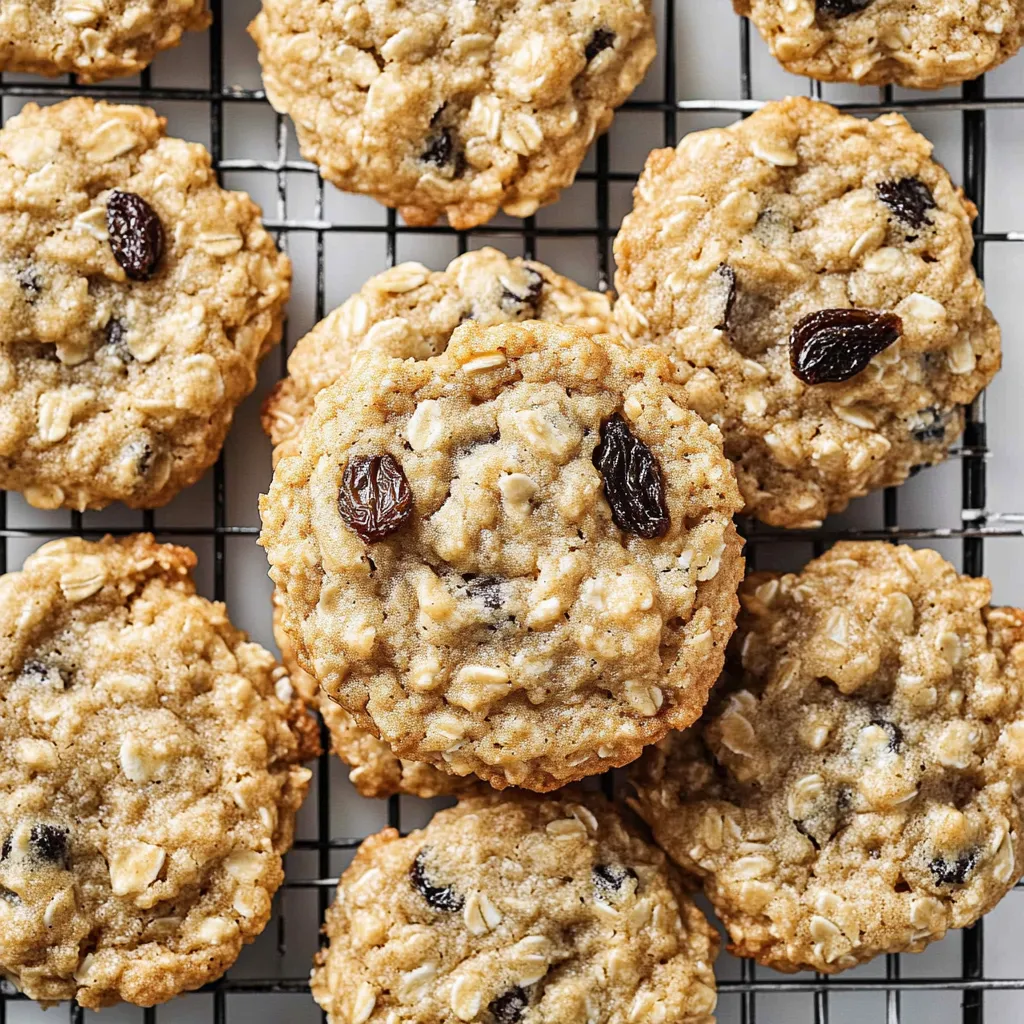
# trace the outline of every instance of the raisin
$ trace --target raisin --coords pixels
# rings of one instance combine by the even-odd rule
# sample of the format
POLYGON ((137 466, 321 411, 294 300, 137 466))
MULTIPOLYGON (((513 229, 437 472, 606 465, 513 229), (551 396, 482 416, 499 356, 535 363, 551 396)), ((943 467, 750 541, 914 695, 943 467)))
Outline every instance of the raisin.
POLYGON ((116 318, 111 318, 104 328, 106 343, 122 363, 127 364, 135 360, 127 345, 127 330, 123 322, 116 318))
POLYGON ((21 899, 15 892, 3 886, 0 886, 0 900, 3 900, 13 906, 21 905, 21 899))
POLYGON ((594 883, 597 889, 609 892, 621 890, 623 883, 629 878, 638 879, 636 872, 629 868, 599 864, 594 867, 592 873, 594 883))
POLYGON ((930 221, 926 212, 937 207, 932 193, 924 183, 915 177, 906 177, 901 179, 882 182, 876 186, 879 199, 902 220, 913 227, 920 228, 930 221))
POLYGON ((920 411, 917 415, 920 425, 911 430, 912 438, 917 442, 925 444, 944 441, 949 423, 952 418, 952 410, 944 411, 936 407, 929 407, 920 411))
POLYGON ((816 13, 838 18, 842 18, 867 9, 875 0, 816 0, 816 13))
POLYGON ((427 878, 424 863, 427 853, 427 848, 423 848, 417 855, 410 872, 411 884, 423 897, 430 907, 436 910, 448 912, 456 912, 462 909, 464 902, 464 898, 449 886, 435 886, 427 878))
POLYGON ((601 424, 600 434, 601 440, 593 455, 593 463, 602 475, 604 492, 612 511, 612 519, 620 529, 648 539, 664 536, 668 531, 670 523, 658 461, 647 445, 633 435, 625 421, 618 413, 601 424))
POLYGON ((450 173, 452 177, 459 177, 465 169, 465 157, 456 142, 455 136, 450 128, 444 127, 427 138, 426 147, 420 156, 420 160, 450 173))
POLYGON ((967 877, 977 862, 977 854, 972 851, 959 857, 954 861, 948 861, 941 857, 934 858, 928 866, 938 885, 960 885, 965 883, 967 877))
POLYGON ((536 317, 538 304, 545 283, 541 274, 528 267, 522 267, 526 280, 525 288, 506 279, 502 281, 502 293, 499 299, 499 306, 505 313, 520 318, 530 319, 536 317))
POLYGON ((793 328, 790 339, 790 360, 794 375, 809 385, 849 380, 864 370, 872 358, 896 342, 902 334, 902 320, 892 313, 851 308, 820 310, 805 317, 793 328))
POLYGON ((10 855, 12 847, 12 839, 10 835, 7 835, 0 846, 0 862, 7 859, 10 855))
POLYGON ((412 494, 401 466, 390 454, 380 456, 356 456, 349 460, 344 471, 338 499, 339 512, 344 522, 366 543, 382 540, 400 528, 413 514, 412 494))
POLYGON ((614 46, 616 38, 616 34, 614 32, 604 28, 598 28, 594 32, 585 48, 584 55, 587 63, 593 60, 597 55, 605 50, 614 46))
POLYGON ((46 824, 38 824, 32 826, 30 833, 30 845, 33 853, 40 859, 55 865, 65 866, 68 854, 68 830, 62 827, 46 824))
POLYGON ((129 278, 136 280, 149 280, 162 256, 164 240, 164 232, 158 216, 149 204, 141 197, 133 193, 118 190, 111 193, 107 203, 107 226, 111 248, 116 260, 129 278))
POLYGON ((501 609, 503 602, 502 587, 504 582, 501 578, 485 575, 480 576, 465 573, 466 589, 471 598, 479 601, 487 608, 494 610, 501 609))
POLYGON ((519 986, 515 986, 491 1002, 488 1008, 496 1024, 519 1024, 529 1004, 529 999, 525 990, 519 986))
POLYGON ((25 294, 26 299, 29 303, 33 303, 40 296, 42 289, 42 280, 38 272, 29 266, 18 272, 17 277, 18 282, 25 294))
POLYGON ((719 330, 726 330, 729 326, 737 296, 736 272, 727 263, 721 263, 715 271, 715 275, 721 283, 720 287, 725 294, 725 299, 722 305, 722 312, 720 322, 714 326, 719 330))
POLYGON ((892 752, 897 753, 901 750, 903 737, 902 731, 896 724, 880 719, 872 719, 870 724, 883 729, 888 734, 888 749, 892 752))

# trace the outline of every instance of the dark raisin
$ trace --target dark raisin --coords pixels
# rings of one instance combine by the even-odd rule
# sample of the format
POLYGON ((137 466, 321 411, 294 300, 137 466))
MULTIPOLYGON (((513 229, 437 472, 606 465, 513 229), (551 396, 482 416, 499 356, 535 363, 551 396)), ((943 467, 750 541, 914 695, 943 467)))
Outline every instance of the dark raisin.
POLYGON ((618 413, 601 424, 600 433, 601 440, 593 455, 593 463, 602 475, 604 492, 611 508, 613 520, 619 528, 647 539, 664 536, 668 531, 670 523, 658 461, 647 445, 633 435, 625 421, 618 413))
POLYGON ((502 588, 504 582, 501 578, 485 575, 479 575, 465 574, 466 589, 471 598, 479 601, 487 608, 494 610, 501 609, 503 602, 502 588))
POLYGON ((10 855, 12 847, 12 839, 10 835, 7 835, 0 846, 0 861, 6 860, 10 855))
POLYGON ((879 199, 903 221, 915 228, 920 228, 930 221, 927 215, 929 210, 937 207, 932 193, 924 183, 915 177, 906 177, 901 179, 882 182, 876 186, 879 199))
POLYGON ((20 286, 25 294, 26 299, 29 303, 33 303, 39 296, 42 290, 42 280, 39 274, 35 269, 28 267, 18 272, 17 279, 20 286))
POLYGON ((106 343, 122 363, 128 364, 134 360, 127 343, 127 330, 123 322, 116 318, 111 318, 107 323, 104 329, 106 343))
POLYGON ((3 886, 0 886, 0 899, 14 906, 21 904, 21 898, 13 891, 3 886))
POLYGON ((68 830, 62 827, 46 824, 38 824, 32 826, 30 833, 30 846, 34 855, 40 859, 52 864, 65 866, 68 854, 68 830))
POLYGON ((953 415, 953 410, 941 410, 936 407, 929 407, 917 413, 917 419, 920 424, 912 429, 911 434, 915 441, 926 444, 944 441, 946 436, 946 432, 953 415))
POLYGON ((870 724, 881 728, 888 734, 888 749, 892 752, 897 753, 901 750, 903 737, 901 729, 893 723, 880 719, 872 719, 870 724))
POLYGON ((963 885, 977 861, 977 854, 972 851, 959 857, 954 861, 948 861, 941 857, 934 858, 928 866, 938 885, 963 885))
POLYGON ((539 300, 545 283, 542 275, 529 267, 521 267, 526 279, 525 286, 521 287, 507 279, 502 282, 502 293, 499 299, 499 307, 506 313, 518 318, 531 319, 536 317, 539 300))
POLYGON ((629 878, 637 879, 637 873, 630 868, 600 864, 593 868, 593 880, 597 889, 607 892, 616 892, 620 890, 624 882, 629 878))
POLYGON ((454 142, 452 134, 448 128, 444 128, 438 133, 428 138, 426 147, 421 155, 421 160, 439 167, 447 167, 452 160, 454 152, 454 142))
POLYGON ((598 28, 594 32, 585 48, 584 54, 585 58, 588 63, 594 59, 598 54, 615 45, 616 35, 614 32, 604 28, 598 28))
POLYGON ((162 256, 164 240, 164 232, 158 216, 152 208, 142 197, 130 192, 113 191, 107 202, 107 225, 110 243, 115 258, 130 279, 149 280, 162 256))
POLYGON ((724 295, 724 300, 721 304, 722 311, 720 322, 715 325, 718 330, 726 330, 729 326, 737 295, 736 272, 727 264, 721 263, 715 271, 715 278, 720 282, 719 287, 724 295))
POLYGON ((349 460, 344 471, 338 501, 340 514, 344 522, 366 543, 382 540, 400 528, 413 514, 412 494, 401 466, 390 454, 380 456, 356 456, 349 460))
POLYGON ((464 902, 464 897, 448 886, 435 886, 427 878, 424 863, 427 853, 427 848, 423 848, 417 855, 410 872, 411 885, 421 894, 430 907, 436 910, 448 912, 456 912, 462 909, 464 902))
POLYGON ((488 1007, 495 1024, 519 1024, 529 1004, 529 999, 525 990, 519 986, 515 986, 502 995, 492 1001, 488 1007))
POLYGON ((872 358, 893 344, 902 336, 901 318, 892 313, 852 308, 820 310, 805 317, 793 328, 790 339, 790 360, 794 375, 809 385, 849 380, 864 370, 872 358))
POLYGON ((820 14, 838 18, 842 18, 864 10, 872 4, 875 0, 816 0, 816 11, 820 14))

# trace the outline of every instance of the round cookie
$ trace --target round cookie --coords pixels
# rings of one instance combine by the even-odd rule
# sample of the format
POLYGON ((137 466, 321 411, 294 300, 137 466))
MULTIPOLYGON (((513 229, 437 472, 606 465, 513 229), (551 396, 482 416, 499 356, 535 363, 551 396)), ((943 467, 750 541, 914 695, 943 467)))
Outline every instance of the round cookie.
POLYGON ((261 225, 259 208, 243 193, 221 190, 204 147, 164 136, 165 121, 149 109, 75 99, 45 109, 30 104, 0 131, 0 487, 23 491, 30 504, 42 508, 101 508, 116 500, 135 508, 159 507, 196 480, 216 460, 239 402, 254 389, 258 362, 278 340, 290 287, 290 265, 261 225))
POLYGON ((691 406, 722 429, 748 512, 772 526, 810 527, 870 490, 902 483, 917 466, 941 461, 963 426, 962 410, 991 379, 1000 364, 1000 336, 971 263, 975 209, 931 158, 932 145, 894 113, 869 121, 842 114, 825 103, 793 98, 771 103, 733 127, 690 134, 675 148, 653 152, 635 192, 635 203, 614 243, 618 264, 616 318, 635 339, 657 341, 669 351, 691 406))
POLYGON ((387 744, 368 730, 359 726, 354 717, 327 696, 314 679, 300 665, 290 638, 281 625, 281 594, 276 589, 273 594, 274 612, 274 633, 290 683, 307 705, 319 713, 330 734, 331 751, 350 767, 349 780, 362 796, 369 798, 385 798, 401 792, 424 798, 452 795, 467 791, 478 783, 473 776, 463 779, 424 763, 398 758, 387 744))
POLYGON ((461 254, 444 271, 432 272, 419 263, 404 263, 377 275, 298 342, 288 361, 289 375, 280 381, 263 406, 263 427, 275 446, 274 459, 297 452, 301 430, 312 411, 317 392, 344 377, 358 351, 377 351, 399 358, 425 359, 443 352, 455 328, 470 318, 483 326, 533 319, 570 324, 594 333, 613 333, 616 329, 608 295, 587 290, 536 261, 511 258, 490 247, 461 254))
POLYGON ((543 791, 636 758, 644 745, 697 718, 721 666, 725 643, 732 632, 742 560, 732 517, 741 502, 716 429, 682 406, 682 389, 666 381, 670 366, 654 348, 634 351, 576 328, 531 321, 485 328, 468 322, 457 330, 444 354, 421 362, 372 354, 358 360, 346 379, 322 391, 303 435, 301 454, 281 460, 260 511, 272 578, 283 593, 283 622, 304 668, 363 726, 383 738, 399 757, 425 761, 461 777, 474 772, 499 788, 510 784, 543 791))
POLYGON ((732 0, 736 12, 751 18, 779 62, 789 71, 821 80, 883 86, 892 84, 921 89, 935 89, 976 78, 1012 57, 1021 46, 1024 5, 1020 0, 981 0, 967 5, 960 0, 732 0))
POLYGON ((719 938, 690 899, 662 853, 629 830, 619 813, 602 797, 569 792, 557 798, 493 794, 467 799, 435 816, 428 826, 403 838, 392 828, 366 839, 342 878, 324 927, 329 945, 317 955, 311 991, 332 1024, 446 1024, 457 1020, 494 1024, 607 1024, 625 1020, 671 1021, 680 1024, 712 1024, 716 997, 712 966, 719 938))
POLYGON ((186 548, 156 544, 148 534, 93 543, 71 538, 45 544, 16 572, 0 577, 0 972, 29 996, 46 1004, 73 998, 89 1009, 124 1001, 150 1006, 219 977, 268 921, 273 895, 283 879, 281 855, 291 846, 295 816, 312 774, 297 762, 316 753, 315 725, 271 656, 228 622, 224 607, 197 596, 190 574, 196 556, 186 548))
POLYGON ((315 0, 266 0, 249 30, 259 47, 265 87, 274 108, 293 117, 302 154, 318 164, 324 177, 345 190, 368 194, 399 210, 406 222, 424 227, 445 213, 452 227, 465 230, 486 222, 500 210, 521 218, 556 200, 561 189, 570 185, 594 137, 609 127, 614 113, 644 77, 657 49, 649 0, 479 0, 473 3, 440 3, 436 0, 405 0, 389 4, 325 4, 315 0))
POLYGON ((133 75, 143 70, 159 52, 178 46, 185 31, 207 29, 211 19, 206 0, 8 0, 0 6, 0 71, 32 72, 48 76, 73 73, 84 83, 94 83, 112 77, 133 75))
POLYGON ((741 587, 742 610, 722 681, 701 724, 651 749, 633 770, 638 809, 666 853, 699 879, 731 938, 733 951, 779 970, 837 972, 884 953, 917 952, 952 928, 967 927, 995 906, 1021 874, 1021 791, 1024 784, 1024 612, 989 607, 989 581, 961 576, 934 551, 847 541, 808 565, 800 575, 754 574, 741 587))

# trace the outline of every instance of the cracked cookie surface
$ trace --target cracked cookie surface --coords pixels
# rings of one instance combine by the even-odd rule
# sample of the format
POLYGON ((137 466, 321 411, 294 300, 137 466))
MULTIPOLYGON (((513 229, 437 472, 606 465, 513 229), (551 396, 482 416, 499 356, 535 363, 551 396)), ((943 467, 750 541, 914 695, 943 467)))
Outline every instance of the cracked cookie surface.
POLYGON ((868 491, 902 483, 915 467, 940 462, 963 427, 962 405, 971 402, 1000 367, 1000 335, 971 262, 975 210, 931 156, 933 146, 896 113, 868 121, 842 114, 829 105, 802 98, 773 102, 735 126, 690 134, 676 148, 653 152, 635 192, 634 207, 616 238, 616 318, 631 337, 659 343, 669 352, 691 407, 720 427, 749 513, 774 526, 811 527, 868 491))
POLYGON ((38 73, 47 76, 74 73, 84 82, 97 82, 111 77, 133 75, 144 69, 159 52, 179 45, 184 31, 205 29, 211 21, 206 0, 5 0, 0 6, 0 70, 38 73))
POLYGON ((266 0, 250 31, 259 46, 265 86, 275 108, 292 116, 304 156, 318 163, 324 176, 342 189, 369 194, 398 210, 409 224, 429 225, 443 214, 460 230, 486 222, 501 209, 513 216, 528 217, 570 185, 594 137, 610 125, 614 111, 639 84, 656 52, 649 0, 482 0, 472 3, 413 0, 388 5, 363 2, 339 5, 307 0, 266 0))
POLYGON ((609 803, 597 795, 569 792, 555 799, 507 794, 463 799, 456 808, 438 813, 426 828, 403 838, 391 828, 365 841, 343 877, 324 927, 330 944, 318 956, 312 979, 313 994, 332 1024, 436 1024, 453 1021, 480 1021, 489 1024, 606 1024, 627 1019, 712 1024, 716 997, 712 967, 719 939, 685 891, 662 853, 638 837, 609 803))
POLYGON ((116 500, 141 509, 163 505, 215 462, 239 402, 254 388, 259 361, 278 339, 290 286, 290 264, 261 225, 259 209, 246 194, 220 189, 204 147, 164 136, 164 120, 147 108, 75 99, 45 109, 29 105, 0 132, 0 487, 21 491, 36 508, 101 508, 116 500))
POLYGON ((934 89, 976 78, 1012 57, 1021 46, 1024 5, 1020 0, 981 0, 966 5, 962 0, 732 0, 737 13, 749 17, 766 40, 773 54, 788 71, 818 79, 872 85, 897 84, 908 88, 934 89))
POLYGON ((186 548, 156 544, 148 534, 94 543, 73 539, 49 542, 26 560, 23 570, 0 577, 0 970, 26 994, 45 1003, 73 998, 90 1009, 125 1001, 148 1006, 215 980, 269 920, 272 897, 283 879, 281 858, 292 842, 295 815, 311 776, 298 762, 316 753, 316 728, 271 655, 230 624, 223 607, 197 595, 190 575, 196 556, 186 548))
POLYGON ((577 329, 532 321, 491 327, 464 324, 440 357, 402 361, 376 353, 358 361, 346 379, 320 393, 297 455, 280 460, 269 495, 261 500, 264 544, 282 600, 283 622, 303 667, 364 727, 385 739, 399 757, 429 762, 457 776, 475 773, 496 786, 515 785, 544 790, 634 759, 644 745, 697 718, 719 667, 733 624, 742 560, 732 517, 740 501, 717 431, 677 402, 682 390, 665 380, 670 366, 655 349, 632 350, 577 329))
POLYGON ((1024 776, 1024 612, 989 606, 989 581, 961 576, 934 551, 844 541, 796 575, 753 574, 740 588, 742 609, 724 675, 701 724, 649 750, 631 772, 639 797, 634 803, 665 852, 700 881, 731 937, 733 951, 780 970, 836 972, 885 953, 918 952, 953 928, 967 927, 993 908, 1021 875, 1021 798, 1024 776))

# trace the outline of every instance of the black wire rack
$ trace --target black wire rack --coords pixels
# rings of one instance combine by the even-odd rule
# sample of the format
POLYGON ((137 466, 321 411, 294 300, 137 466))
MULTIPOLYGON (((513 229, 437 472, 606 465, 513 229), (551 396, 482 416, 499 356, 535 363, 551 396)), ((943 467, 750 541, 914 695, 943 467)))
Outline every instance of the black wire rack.
MULTIPOLYGON (((315 247, 315 320, 327 313, 326 240, 333 233, 383 236, 387 266, 398 262, 399 240, 406 236, 450 236, 461 254, 471 247, 474 236, 511 240, 526 258, 534 257, 540 239, 590 238, 596 247, 597 289, 610 289, 612 276, 611 188, 618 184, 631 185, 639 172, 612 169, 607 135, 596 142, 592 170, 581 170, 577 180, 593 183, 593 220, 584 227, 545 226, 532 217, 514 225, 488 225, 475 232, 456 232, 446 227, 414 228, 400 223, 390 210, 383 225, 332 220, 326 214, 325 187, 314 166, 290 155, 287 119, 276 114, 276 156, 268 161, 225 157, 225 121, 233 106, 268 103, 263 90, 234 87, 224 82, 224 15, 233 0, 209 0, 215 18, 209 34, 209 78, 207 87, 165 88, 154 86, 148 70, 133 84, 80 85, 73 79, 27 82, 0 75, 0 100, 30 98, 46 102, 82 94, 112 101, 198 104, 209 111, 209 147, 219 174, 238 172, 273 176, 277 208, 265 210, 264 221, 286 251, 293 237, 312 234, 315 247), (313 216, 306 219, 289 216, 289 175, 308 175, 315 183, 313 216)), ((903 994, 921 991, 947 993, 958 1001, 961 1024, 984 1024, 985 993, 1024 990, 1024 977, 987 978, 984 971, 984 927, 981 923, 961 933, 959 971, 926 977, 903 977, 901 955, 886 956, 883 976, 865 977, 853 971, 834 978, 807 974, 792 979, 741 960, 735 977, 720 978, 719 988, 730 1017, 746 1024, 791 1019, 764 1010, 765 999, 787 994, 807 996, 813 1004, 802 1018, 828 1024, 834 1015, 831 997, 853 992, 884 996, 884 1010, 850 1019, 898 1024, 916 1019, 901 1008, 903 994)), ((913 527, 900 523, 898 492, 885 491, 881 528, 826 528, 796 535, 744 523, 748 561, 755 563, 766 546, 795 541, 809 542, 816 555, 840 538, 960 543, 964 572, 979 576, 984 570, 985 540, 1024 536, 1024 513, 989 511, 987 507, 985 395, 970 408, 962 444, 951 454, 962 466, 960 522, 944 527, 913 527)), ((975 267, 983 274, 986 243, 1024 240, 1018 233, 989 231, 985 217, 987 113, 994 110, 1024 108, 1024 96, 987 96, 983 78, 963 86, 958 97, 919 95, 896 98, 892 89, 878 90, 876 102, 837 104, 854 113, 873 115, 886 111, 959 113, 962 120, 962 179, 964 191, 977 205, 975 267)), ((70 512, 64 525, 9 526, 6 495, 0 491, 0 572, 7 572, 11 540, 39 542, 56 536, 130 533, 140 527, 161 537, 207 542, 212 548, 212 595, 223 601, 228 590, 228 539, 256 537, 259 528, 229 522, 226 460, 222 457, 212 471, 212 510, 206 525, 164 525, 153 512, 142 513, 139 527, 94 526, 79 513, 70 512)), ((739 18, 739 96, 728 99, 679 99, 677 93, 678 58, 676 36, 678 8, 705 0, 664 0, 658 32, 662 62, 660 99, 628 101, 618 116, 661 115, 663 145, 676 145, 681 114, 745 115, 762 105, 752 94, 751 26, 739 18)), ((295 849, 314 861, 313 878, 287 877, 284 890, 313 890, 321 918, 336 885, 337 855, 354 850, 364 838, 332 836, 331 763, 326 753, 318 763, 314 794, 316 838, 296 840, 295 849)), ((234 978, 233 973, 201 990, 211 999, 213 1024, 243 1017, 228 1005, 231 998, 257 994, 301 997, 306 1007, 266 1018, 291 1020, 310 1011, 308 975, 265 972, 258 977, 234 978)), ((25 1000, 6 983, 0 984, 0 1024, 6 1024, 25 1000)), ((146 1023, 179 1020, 173 1003, 135 1012, 146 1023)), ((387 803, 387 824, 402 828, 402 801, 394 796, 387 803)), ((286 914, 277 913, 277 952, 285 954, 286 914)), ((72 1003, 69 1020, 81 1023, 85 1011, 72 1003)), ((280 376, 285 374, 287 351, 280 347, 280 376)), ((821 85, 811 82, 810 95, 821 96, 821 85)), ((1024 1001, 1012 1019, 1024 1021, 1024 1001)))

